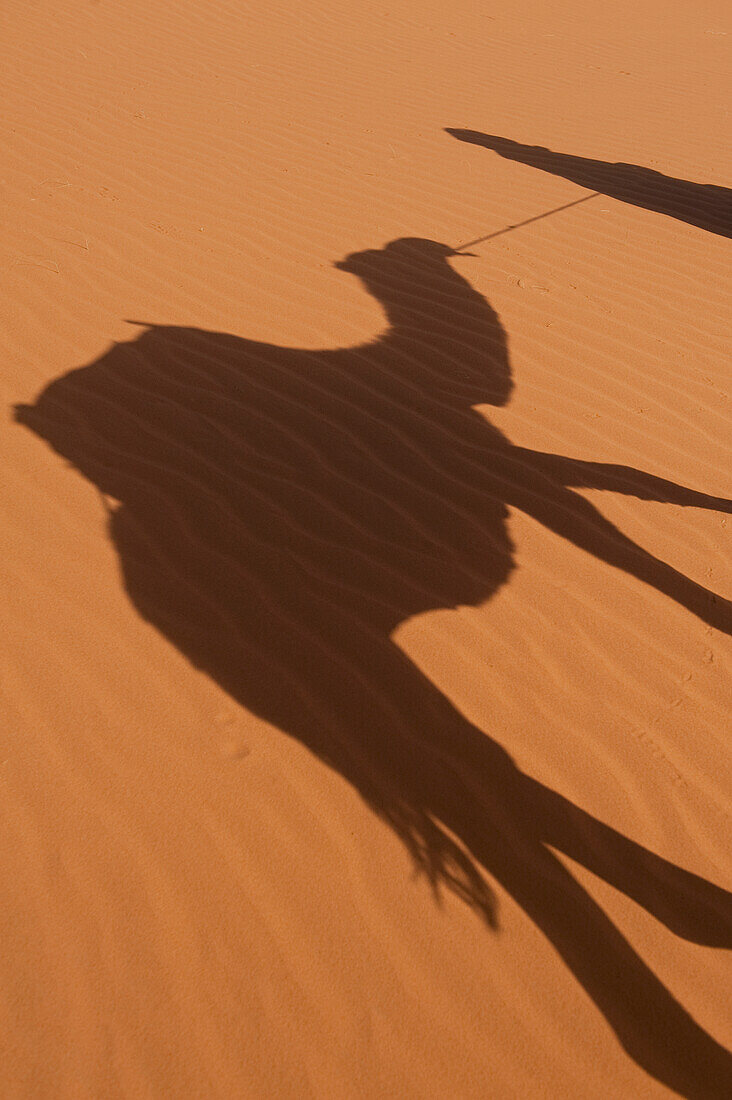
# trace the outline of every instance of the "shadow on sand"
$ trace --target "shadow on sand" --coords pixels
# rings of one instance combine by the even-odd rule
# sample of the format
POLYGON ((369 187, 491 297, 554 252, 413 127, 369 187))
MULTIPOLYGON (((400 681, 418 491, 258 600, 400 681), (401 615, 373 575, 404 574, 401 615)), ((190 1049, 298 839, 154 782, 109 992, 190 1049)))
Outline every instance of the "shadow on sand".
POLYGON ((732 190, 721 186, 691 182, 666 176, 652 169, 630 164, 599 161, 555 152, 544 147, 521 144, 508 139, 470 130, 449 128, 445 131, 460 140, 490 149, 506 159, 529 165, 569 180, 583 187, 641 208, 663 214, 705 230, 728 238, 732 237, 732 190))
POLYGON ((505 334, 493 309, 448 262, 450 248, 427 240, 403 240, 350 256, 336 267, 357 276, 385 310, 390 324, 382 336, 359 347, 320 351, 289 349, 197 329, 154 327, 50 384, 33 406, 18 406, 15 415, 115 502, 108 521, 130 598, 140 613, 244 706, 299 740, 348 780, 402 839, 435 888, 451 887, 495 928, 496 902, 485 875, 493 876, 537 924, 606 1018, 629 1055, 658 1080, 688 1097, 727 1096, 732 1060, 673 997, 550 849, 565 853, 629 896, 680 937, 714 947, 732 947, 731 895, 639 846, 522 772, 499 744, 467 721, 390 639, 398 624, 424 610, 484 601, 508 580, 514 562, 506 524, 508 506, 523 510, 600 560, 642 579, 721 631, 732 628, 731 606, 632 543, 569 486, 590 486, 676 504, 730 511, 730 503, 625 467, 590 463, 515 447, 470 406, 509 401, 511 381, 505 334))

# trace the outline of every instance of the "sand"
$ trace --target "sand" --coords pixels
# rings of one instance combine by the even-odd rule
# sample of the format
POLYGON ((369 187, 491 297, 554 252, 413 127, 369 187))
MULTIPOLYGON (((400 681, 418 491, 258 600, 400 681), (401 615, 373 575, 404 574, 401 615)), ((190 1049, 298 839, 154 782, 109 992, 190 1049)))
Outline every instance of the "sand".
POLYGON ((186 0, 8 3, 2 33, 2 513, 2 958, 2 1097, 628 1098, 732 1095, 730 757, 732 593, 728 118, 731 27, 726 3, 475 3, 308 4, 186 0))

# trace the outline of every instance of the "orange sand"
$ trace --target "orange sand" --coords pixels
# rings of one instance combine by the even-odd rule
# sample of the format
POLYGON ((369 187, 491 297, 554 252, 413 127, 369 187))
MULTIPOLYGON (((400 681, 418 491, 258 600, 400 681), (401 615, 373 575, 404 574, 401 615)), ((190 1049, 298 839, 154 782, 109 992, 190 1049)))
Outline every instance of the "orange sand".
POLYGON ((226 1097, 451 1098, 728 1097, 732 1092, 730 781, 732 440, 729 404, 729 10, 723 2, 515 3, 274 4, 192 0, 11 3, 3 15, 2 303, 2 638, 2 1089, 4 1098, 226 1097))

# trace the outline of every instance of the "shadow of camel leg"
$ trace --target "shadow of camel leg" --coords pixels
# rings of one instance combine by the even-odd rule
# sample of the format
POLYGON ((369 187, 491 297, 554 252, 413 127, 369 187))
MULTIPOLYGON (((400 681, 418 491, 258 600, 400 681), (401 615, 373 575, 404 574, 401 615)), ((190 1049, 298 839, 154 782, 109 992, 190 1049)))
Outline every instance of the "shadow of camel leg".
POLYGON ((553 854, 544 849, 532 859, 530 867, 509 848, 492 851, 488 866, 507 891, 541 929, 607 1020, 627 1053, 652 1076, 690 1100, 719 1100, 730 1095, 732 1084, 732 1056, 699 1026, 644 963, 613 924, 553 854))
POLYGON ((732 633, 732 604, 687 577, 640 547, 602 516, 592 504, 571 490, 561 489, 549 482, 541 482, 535 493, 513 485, 507 502, 530 515, 549 529, 600 560, 637 578, 683 606, 709 625, 724 633, 732 633), (550 492, 541 492, 548 486, 550 492))
POLYGON ((527 777, 531 791, 529 798, 536 815, 536 827, 544 842, 579 863, 643 907, 675 934, 694 943, 717 948, 732 948, 732 895, 725 890, 671 863, 612 829, 552 790, 527 777))
MULTIPOLYGON (((578 809, 561 796, 522 774, 503 748, 463 718, 440 692, 417 674, 409 677, 401 670, 399 704, 408 704, 402 725, 412 729, 414 739, 403 743, 402 759, 414 796, 410 804, 426 807, 435 822, 459 839, 477 868, 502 885, 547 938, 610 1025, 628 1054, 647 1072, 682 1095, 695 1099, 727 1096, 732 1075, 732 1056, 696 1023, 637 954, 608 917, 546 845, 554 843, 667 922, 672 929, 697 940, 728 943, 722 912, 730 897, 725 892, 653 855, 578 809), (697 921, 689 912, 696 904, 706 907, 697 921)), ((457 870, 458 891, 480 912, 486 905, 447 848, 437 861, 443 883, 451 866, 457 870)), ((400 741, 400 733, 392 725, 389 744, 400 741)))
POLYGON ((732 513, 732 500, 697 491, 628 466, 593 462, 570 458, 555 454, 532 451, 522 448, 512 448, 512 458, 525 464, 526 469, 537 471, 554 482, 566 487, 599 489, 636 497, 643 500, 663 502, 682 506, 717 511, 727 514, 732 513))

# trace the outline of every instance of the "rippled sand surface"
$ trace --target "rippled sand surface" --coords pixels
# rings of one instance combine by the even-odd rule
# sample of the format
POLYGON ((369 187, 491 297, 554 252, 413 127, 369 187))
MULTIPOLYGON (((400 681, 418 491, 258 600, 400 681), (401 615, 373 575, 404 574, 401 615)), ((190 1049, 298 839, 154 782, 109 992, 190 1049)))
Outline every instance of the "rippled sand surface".
POLYGON ((0 567, 5 606, 0 644, 3 1096, 15 1098, 312 1097, 320 1098, 727 1097, 732 1094, 731 676, 732 605, 730 351, 729 11, 719 0, 673 9, 652 0, 603 7, 565 0, 553 5, 262 3, 203 1, 9 3, 3 16, 2 387, 0 567))

